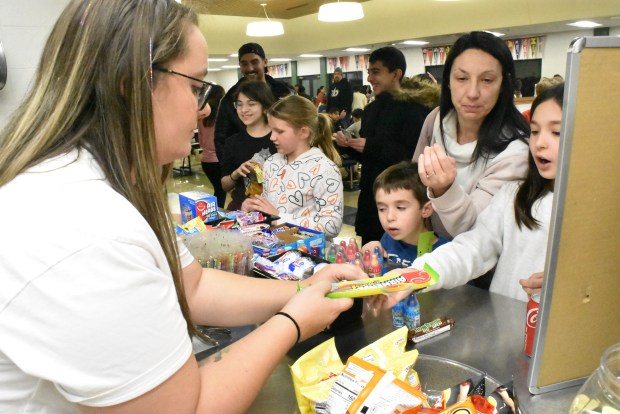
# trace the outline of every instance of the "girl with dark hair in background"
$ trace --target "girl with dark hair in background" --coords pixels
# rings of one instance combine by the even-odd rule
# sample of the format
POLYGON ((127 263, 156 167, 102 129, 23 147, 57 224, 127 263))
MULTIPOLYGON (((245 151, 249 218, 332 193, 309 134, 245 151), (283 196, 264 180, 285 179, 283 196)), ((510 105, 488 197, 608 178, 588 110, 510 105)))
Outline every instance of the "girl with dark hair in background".
POLYGON ((505 183, 522 179, 527 171, 527 138, 530 127, 513 103, 515 72, 512 56, 504 41, 487 32, 473 32, 459 38, 449 52, 444 69, 440 106, 430 113, 425 122, 412 160, 418 161, 420 177, 428 189, 434 210, 432 227, 440 234, 450 238, 472 228, 479 213, 488 205, 495 194, 505 183))
POLYGON ((240 84, 234 94, 234 106, 241 121, 245 126, 245 130, 237 133, 226 139, 224 150, 224 156, 221 164, 222 172, 221 182, 225 191, 231 191, 232 199, 228 206, 228 210, 239 210, 243 202, 247 197, 246 188, 249 183, 248 176, 254 173, 254 168, 257 163, 261 164, 257 159, 264 160, 277 151, 270 139, 271 132, 265 111, 275 100, 268 85, 260 81, 247 81, 240 84))

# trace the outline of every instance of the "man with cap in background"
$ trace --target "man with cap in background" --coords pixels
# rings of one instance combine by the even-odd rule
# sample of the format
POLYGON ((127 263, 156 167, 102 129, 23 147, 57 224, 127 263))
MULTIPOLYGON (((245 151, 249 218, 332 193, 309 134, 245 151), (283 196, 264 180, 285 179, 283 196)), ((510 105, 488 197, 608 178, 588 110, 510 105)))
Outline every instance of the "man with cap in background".
POLYGON ((242 77, 234 86, 230 88, 221 101, 218 110, 215 124, 214 139, 216 149, 216 153, 219 160, 223 160, 223 153, 226 139, 236 133, 245 130, 245 126, 238 117, 234 104, 234 94, 239 84, 246 80, 253 80, 265 82, 267 83, 276 99, 289 95, 293 93, 285 83, 276 80, 265 73, 267 62, 263 48, 258 43, 248 43, 241 46, 238 52, 239 64, 242 77))
POLYGON ((333 108, 338 108, 342 110, 340 118, 345 121, 347 125, 350 123, 353 97, 353 90, 347 79, 343 78, 341 67, 337 67, 334 71, 333 76, 333 81, 329 89, 327 96, 327 108, 329 112, 333 108))

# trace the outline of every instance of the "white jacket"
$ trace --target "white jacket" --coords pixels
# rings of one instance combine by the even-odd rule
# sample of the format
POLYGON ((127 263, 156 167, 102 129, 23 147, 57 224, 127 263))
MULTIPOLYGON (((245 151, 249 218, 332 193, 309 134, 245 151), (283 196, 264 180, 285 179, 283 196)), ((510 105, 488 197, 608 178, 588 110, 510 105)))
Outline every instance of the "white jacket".
POLYGON ((451 288, 462 285, 496 267, 489 291, 525 301, 529 298, 518 283, 519 279, 527 278, 533 273, 543 271, 545 260, 553 196, 551 192, 535 202, 532 213, 534 218, 539 221, 540 227, 531 230, 524 226, 518 229, 514 212, 514 199, 519 183, 509 183, 502 187, 492 200, 490 204, 479 216, 473 229, 457 236, 454 240, 415 260, 411 268, 422 269, 427 262, 440 276, 437 284, 428 289, 451 288))

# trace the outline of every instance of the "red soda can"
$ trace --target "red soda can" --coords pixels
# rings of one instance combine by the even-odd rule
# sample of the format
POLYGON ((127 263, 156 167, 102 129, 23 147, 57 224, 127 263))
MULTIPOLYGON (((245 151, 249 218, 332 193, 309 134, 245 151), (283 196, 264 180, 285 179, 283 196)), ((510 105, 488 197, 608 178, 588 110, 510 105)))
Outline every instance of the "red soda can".
POLYGON ((535 293, 531 295, 529 300, 527 304, 526 321, 525 331, 524 348, 525 354, 531 357, 534 338, 536 330, 537 318, 539 309, 540 295, 539 293, 535 293))

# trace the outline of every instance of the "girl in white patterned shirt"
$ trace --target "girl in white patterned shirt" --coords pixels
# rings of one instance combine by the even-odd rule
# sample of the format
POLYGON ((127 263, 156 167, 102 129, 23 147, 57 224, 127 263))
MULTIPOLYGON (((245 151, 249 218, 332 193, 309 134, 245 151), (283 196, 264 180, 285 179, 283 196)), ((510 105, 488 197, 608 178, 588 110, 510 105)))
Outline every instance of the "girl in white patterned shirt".
POLYGON ((280 216, 283 221, 323 232, 328 239, 338 235, 342 224, 343 206, 343 184, 339 167, 341 159, 332 142, 331 123, 326 115, 317 113, 315 107, 307 99, 297 96, 288 96, 276 102, 267 112, 269 123, 272 130, 271 139, 278 151, 266 161, 263 167, 263 195, 247 199, 243 203, 242 210, 247 211, 257 210, 280 216))

